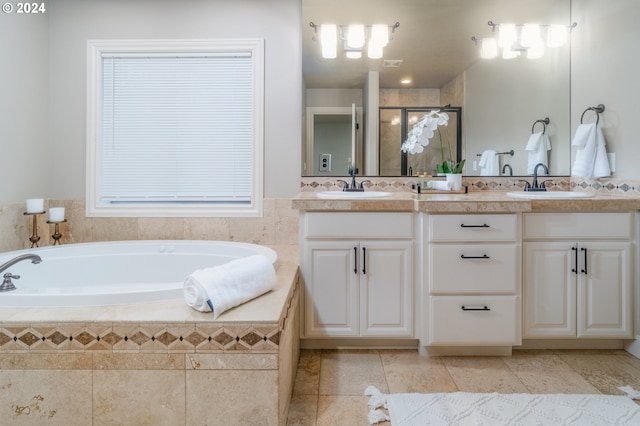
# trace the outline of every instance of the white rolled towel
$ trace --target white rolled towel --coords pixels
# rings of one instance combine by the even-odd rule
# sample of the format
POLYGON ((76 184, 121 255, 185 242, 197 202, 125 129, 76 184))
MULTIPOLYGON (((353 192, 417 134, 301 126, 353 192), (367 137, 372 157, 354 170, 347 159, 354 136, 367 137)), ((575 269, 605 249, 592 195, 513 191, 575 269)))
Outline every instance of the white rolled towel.
POLYGON ((272 263, 264 255, 254 255, 237 259, 222 265, 196 270, 186 278, 183 289, 184 298, 187 305, 201 312, 208 312, 213 311, 214 319, 227 310, 246 302, 275 288, 276 282, 276 273, 272 263))

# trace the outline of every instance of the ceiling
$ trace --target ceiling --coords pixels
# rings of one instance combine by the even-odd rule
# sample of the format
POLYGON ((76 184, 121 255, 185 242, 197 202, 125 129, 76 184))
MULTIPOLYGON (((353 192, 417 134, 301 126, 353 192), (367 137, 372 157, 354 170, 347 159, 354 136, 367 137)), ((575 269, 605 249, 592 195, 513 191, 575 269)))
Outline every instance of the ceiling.
POLYGON ((342 0, 302 0, 302 68, 307 88, 363 88, 368 71, 379 71, 380 88, 412 87, 429 88, 439 88, 479 59, 478 46, 471 40, 472 35, 480 38, 492 36, 492 29, 487 23, 490 19, 496 23, 512 21, 516 23, 535 22, 550 9, 566 6, 567 0, 342 0), (339 47, 337 59, 322 59, 319 43, 313 40, 315 33, 309 22, 317 24, 327 23, 342 24, 359 23, 367 25, 382 23, 392 25, 396 22, 400 23, 385 51, 382 59, 352 59, 345 58, 339 47), (396 68, 382 67, 383 60, 402 60, 401 66, 396 68), (413 80, 412 85, 401 85, 400 80, 407 77, 413 80))

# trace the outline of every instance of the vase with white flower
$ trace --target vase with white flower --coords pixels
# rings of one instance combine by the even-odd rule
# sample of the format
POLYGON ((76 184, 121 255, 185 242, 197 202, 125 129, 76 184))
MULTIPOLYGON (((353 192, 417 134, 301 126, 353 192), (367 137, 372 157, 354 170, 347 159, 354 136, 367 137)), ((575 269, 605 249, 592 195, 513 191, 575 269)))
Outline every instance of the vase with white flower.
POLYGON ((436 164, 436 171, 440 174, 447 176, 447 181, 451 182, 452 189, 457 190, 461 189, 462 175, 465 159, 455 162, 449 139, 443 133, 440 128, 442 126, 447 126, 449 121, 449 115, 445 112, 438 110, 433 110, 423 116, 411 129, 408 133, 407 138, 401 147, 402 151, 409 154, 420 154, 437 133, 440 146, 441 162, 436 164))

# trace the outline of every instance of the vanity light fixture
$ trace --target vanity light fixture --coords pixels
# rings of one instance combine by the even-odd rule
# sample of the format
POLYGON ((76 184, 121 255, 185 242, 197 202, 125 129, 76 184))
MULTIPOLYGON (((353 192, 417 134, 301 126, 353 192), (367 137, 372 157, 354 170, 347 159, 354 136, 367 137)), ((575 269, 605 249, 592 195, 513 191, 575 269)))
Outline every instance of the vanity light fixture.
POLYGON ((563 46, 567 42, 569 32, 578 25, 575 23, 569 26, 559 25, 517 24, 506 23, 498 24, 488 20, 488 25, 492 27, 492 32, 498 31, 497 37, 480 38, 474 37, 471 38, 476 45, 480 45, 480 58, 489 59, 497 57, 499 53, 499 49, 502 49, 502 59, 511 59, 519 57, 522 53, 526 53, 529 59, 541 58, 544 54, 545 46, 552 48, 563 46), (546 41, 543 37, 544 33, 546 36, 546 41))
POLYGON ((373 59, 378 59, 382 57, 384 48, 392 38, 391 36, 399 26, 399 21, 392 25, 380 24, 371 25, 355 24, 347 25, 325 24, 318 25, 311 22, 308 24, 313 28, 315 33, 320 37, 318 38, 314 36, 314 41, 319 41, 321 46, 322 57, 331 59, 337 57, 338 45, 341 45, 346 57, 353 59, 357 59, 362 57, 362 53, 366 49, 368 58, 373 59))

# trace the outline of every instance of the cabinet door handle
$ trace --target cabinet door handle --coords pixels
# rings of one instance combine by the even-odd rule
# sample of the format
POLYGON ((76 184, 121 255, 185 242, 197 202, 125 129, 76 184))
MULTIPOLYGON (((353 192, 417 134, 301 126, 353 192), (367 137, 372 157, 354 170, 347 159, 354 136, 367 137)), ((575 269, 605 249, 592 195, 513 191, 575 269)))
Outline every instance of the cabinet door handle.
POLYGON ((477 225, 465 225, 464 223, 460 225, 463 228, 487 228, 491 227, 487 224, 477 225))
POLYGON ((362 248, 363 252, 363 266, 362 273, 366 275, 366 247, 364 247, 362 248))
POLYGON ((358 274, 357 264, 358 254, 358 248, 356 247, 352 248, 354 249, 354 274, 358 274))
POLYGON ((578 251, 577 246, 573 246, 570 250, 574 251, 574 264, 575 266, 570 271, 577 274, 578 260, 578 251))
POLYGON ((488 311, 492 310, 487 306, 479 307, 467 307, 463 305, 461 307, 462 311, 488 311))
POLYGON ((587 248, 583 247, 582 246, 581 250, 584 254, 584 269, 581 269, 581 272, 585 274, 586 276, 587 272, 587 248))
POLYGON ((481 256, 465 256, 463 253, 460 257, 463 259, 490 259, 490 257, 488 255, 484 254, 481 256))

